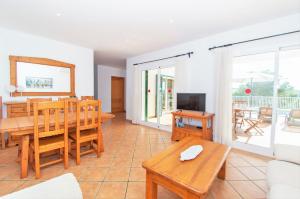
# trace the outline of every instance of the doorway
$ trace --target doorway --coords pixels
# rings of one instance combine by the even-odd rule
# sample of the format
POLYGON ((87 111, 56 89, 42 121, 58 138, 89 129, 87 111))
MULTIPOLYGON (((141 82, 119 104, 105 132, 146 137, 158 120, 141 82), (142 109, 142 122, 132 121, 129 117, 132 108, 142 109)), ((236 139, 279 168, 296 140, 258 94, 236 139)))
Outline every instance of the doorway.
POLYGON ((163 129, 169 130, 172 124, 172 114, 171 112, 175 110, 175 67, 158 67, 153 69, 143 70, 142 73, 142 122, 146 125, 163 129))
POLYGON ((114 113, 118 113, 125 112, 124 100, 125 98, 125 90, 124 92, 125 81, 124 77, 118 77, 112 76, 111 79, 111 112, 114 113))

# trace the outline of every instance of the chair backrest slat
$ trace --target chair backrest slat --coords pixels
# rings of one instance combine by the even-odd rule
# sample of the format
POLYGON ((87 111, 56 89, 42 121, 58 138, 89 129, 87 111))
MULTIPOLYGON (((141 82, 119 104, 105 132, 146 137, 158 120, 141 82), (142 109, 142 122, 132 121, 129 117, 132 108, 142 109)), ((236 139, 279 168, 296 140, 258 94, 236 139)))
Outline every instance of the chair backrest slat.
POLYGON ((54 111, 55 117, 55 130, 59 130, 60 124, 60 119, 59 115, 60 113, 58 109, 55 109, 55 113, 54 111))
POLYGON ((49 109, 45 109, 44 111, 43 109, 44 115, 44 124, 45 132, 49 132, 50 128, 50 113, 49 109))
POLYGON ((87 126, 88 124, 88 113, 89 109, 88 111, 89 107, 86 105, 88 104, 85 104, 84 109, 84 125, 87 126))
POLYGON ((95 123, 96 119, 95 121, 96 115, 95 107, 91 107, 92 115, 92 125, 93 125, 97 124, 95 123))

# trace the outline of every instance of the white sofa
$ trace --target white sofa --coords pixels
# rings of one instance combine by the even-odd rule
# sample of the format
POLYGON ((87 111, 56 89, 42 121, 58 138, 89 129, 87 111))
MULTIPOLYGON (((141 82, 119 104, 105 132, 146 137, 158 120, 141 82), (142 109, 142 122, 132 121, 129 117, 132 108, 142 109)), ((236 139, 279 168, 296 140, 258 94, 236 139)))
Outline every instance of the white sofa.
POLYGON ((267 198, 270 199, 300 199, 300 146, 282 145, 275 145, 275 154, 276 160, 269 161, 267 168, 267 180, 269 191, 267 198))
POLYGON ((81 190, 79 184, 73 174, 69 173, 68 173, 41 183, 28 188, 23 189, 19 191, 0 197, 2 199, 81 199, 83 198, 81 190))

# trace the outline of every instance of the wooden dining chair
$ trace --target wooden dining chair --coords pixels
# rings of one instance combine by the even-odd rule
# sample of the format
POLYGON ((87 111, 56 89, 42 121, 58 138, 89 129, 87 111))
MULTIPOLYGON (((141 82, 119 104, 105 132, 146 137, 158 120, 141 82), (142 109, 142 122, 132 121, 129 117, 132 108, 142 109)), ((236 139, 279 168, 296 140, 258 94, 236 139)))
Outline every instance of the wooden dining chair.
POLYGON ((35 102, 33 110, 34 110, 34 139, 30 143, 30 163, 33 167, 35 171, 37 180, 40 177, 40 169, 43 167, 58 163, 63 161, 65 169, 68 168, 68 103, 63 101, 58 102, 35 102), (41 154, 51 151, 55 151, 59 152, 59 159, 49 161, 41 164, 41 154), (50 114, 52 110, 53 114, 50 114), (40 111, 43 114, 39 114, 40 111))
POLYGON ((94 96, 81 96, 81 100, 94 100, 94 96))
POLYGON ((77 101, 78 101, 77 97, 68 97, 66 98, 58 98, 58 101, 67 101, 68 105, 69 112, 74 113, 76 113, 77 101))
POLYGON ((38 102, 45 102, 52 101, 52 98, 27 98, 27 112, 28 116, 32 116, 33 114, 33 103, 38 102))
POLYGON ((76 157, 76 164, 79 165, 80 163, 80 156, 94 152, 96 152, 98 158, 100 157, 100 153, 103 148, 103 138, 101 124, 101 100, 84 100, 77 102, 76 127, 76 132, 69 134, 69 137, 71 142, 71 146, 75 146, 75 151, 75 155, 71 154, 71 155, 76 157), (90 147, 84 151, 81 151, 81 146, 86 146, 86 143, 90 143, 90 147))
MULTIPOLYGON (((52 98, 27 98, 26 103, 27 103, 26 106, 27 115, 30 116, 34 115, 33 114, 33 104, 36 102, 43 102, 52 101, 52 98)), ((22 148, 19 136, 9 135, 8 138, 8 143, 11 145, 18 145, 18 157, 20 157, 22 148)))
MULTIPOLYGON (((68 103, 69 119, 70 117, 74 118, 76 117, 76 113, 77 105, 78 100, 77 97, 71 97, 73 98, 67 97, 65 98, 58 98, 58 101, 66 101, 68 103)), ((76 125, 74 126, 69 126, 69 134, 76 131, 76 125)), ((71 150, 71 147, 69 147, 69 150, 71 150)))
MULTIPOLYGON (((33 114, 33 103, 36 102, 48 101, 52 101, 52 99, 50 98, 27 98, 26 103, 26 111, 28 116, 32 116, 33 114)), ((20 152, 21 148, 20 143, 21 145, 20 138, 21 137, 14 135, 10 135, 12 134, 8 133, 7 145, 10 146, 14 146, 18 145, 19 146, 18 153, 18 157, 20 156, 20 152)), ((19 116, 23 116, 25 115, 21 115, 19 116)))

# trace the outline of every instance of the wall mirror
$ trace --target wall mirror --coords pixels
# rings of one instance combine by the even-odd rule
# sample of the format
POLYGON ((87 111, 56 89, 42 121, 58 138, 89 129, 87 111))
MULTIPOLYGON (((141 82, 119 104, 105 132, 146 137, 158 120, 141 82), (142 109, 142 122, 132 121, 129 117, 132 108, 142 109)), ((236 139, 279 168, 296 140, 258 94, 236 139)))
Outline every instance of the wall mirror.
POLYGON ((19 56, 10 56, 10 84, 16 86, 16 91, 11 94, 14 96, 75 96, 75 65, 55 60, 44 58, 25 57, 19 56))

